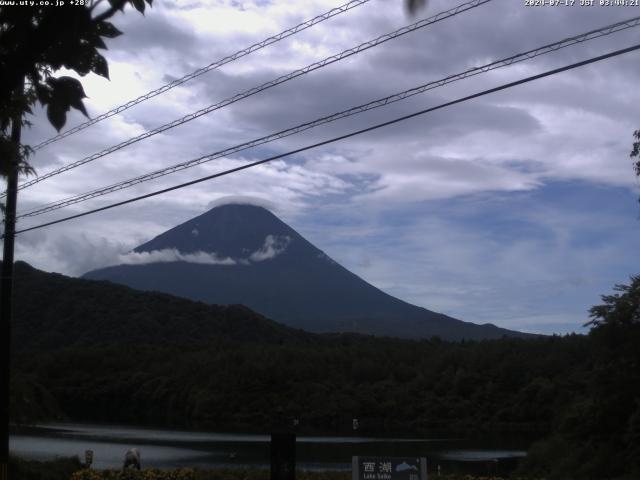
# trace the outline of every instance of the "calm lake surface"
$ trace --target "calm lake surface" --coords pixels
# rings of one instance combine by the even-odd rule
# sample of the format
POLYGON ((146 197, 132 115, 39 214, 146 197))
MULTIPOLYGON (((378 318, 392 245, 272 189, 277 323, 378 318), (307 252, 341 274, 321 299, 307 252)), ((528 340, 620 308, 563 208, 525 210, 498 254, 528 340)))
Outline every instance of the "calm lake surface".
MULTIPOLYGON (((152 467, 164 469, 187 467, 199 468, 246 467, 269 468, 269 435, 215 433, 152 429, 126 426, 109 426, 81 424, 50 424, 34 426, 12 433, 10 440, 10 452, 21 457, 36 460, 45 460, 63 456, 78 456, 83 460, 85 450, 94 450, 94 468, 121 468, 125 451, 133 447, 140 449, 143 467, 152 467)), ((351 456, 426 456, 431 468, 438 464, 446 466, 469 464, 473 463, 484 468, 500 462, 510 462, 525 455, 526 444, 510 441, 489 442, 441 438, 386 438, 347 436, 297 436, 296 452, 298 468, 309 470, 351 470, 351 456)))

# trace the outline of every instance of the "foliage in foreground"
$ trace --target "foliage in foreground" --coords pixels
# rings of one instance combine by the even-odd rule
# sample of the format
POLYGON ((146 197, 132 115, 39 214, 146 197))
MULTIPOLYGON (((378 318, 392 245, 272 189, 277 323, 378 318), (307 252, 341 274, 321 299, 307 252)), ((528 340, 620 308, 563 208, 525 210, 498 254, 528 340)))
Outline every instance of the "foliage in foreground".
POLYGON ((12 480, 67 480, 71 478, 73 474, 81 469, 82 465, 77 457, 64 458, 43 462, 22 459, 14 456, 10 456, 8 467, 8 477, 12 480))
MULTIPOLYGON (((76 472, 72 475, 70 480, 269 480, 270 474, 269 470, 249 469, 237 469, 203 470, 187 468, 172 470, 144 469, 140 471, 134 470, 90 470, 84 469, 76 472)), ((351 480, 351 472, 315 472, 297 471, 296 480, 351 480)), ((436 478, 440 480, 505 480, 501 477, 485 476, 479 477, 468 475, 444 475, 436 478)))
POLYGON ((603 304, 591 308, 592 328, 589 336, 592 343, 593 366, 590 371, 586 395, 575 398, 571 405, 559 419, 558 424, 549 438, 533 445, 528 456, 520 465, 521 470, 555 479, 579 479, 640 478, 640 276, 633 276, 629 285, 619 285, 615 287, 616 294, 603 296, 603 304))
POLYGON ((86 96, 79 80, 69 76, 55 76, 63 67, 82 76, 92 73, 108 78, 108 63, 99 51, 107 48, 104 40, 116 37, 122 33, 108 20, 129 3, 143 14, 146 2, 150 7, 153 0, 110 0, 107 8, 100 13, 96 13, 95 6, 102 2, 84 1, 76 2, 73 7, 54 8, 47 2, 34 2, 21 8, 0 7, 0 176, 9 176, 16 164, 20 174, 35 173, 26 160, 32 151, 29 147, 15 143, 12 130, 17 126, 31 126, 26 114, 32 114, 32 107, 38 102, 47 109, 47 118, 58 131, 65 125, 68 111, 73 108, 89 116, 82 101, 86 96))
MULTIPOLYGON (((186 468, 172 470, 144 469, 139 471, 132 469, 125 470, 117 469, 110 469, 100 470, 84 468, 77 457, 56 459, 51 461, 42 462, 20 459, 13 456, 10 460, 9 471, 10 478, 14 480, 270 480, 270 470, 262 469, 220 469, 210 470, 186 468)), ((341 472, 330 471, 322 472, 297 471, 296 480, 351 480, 351 473, 347 471, 341 472)), ((504 480, 503 477, 489 476, 455 475, 441 475, 437 480, 504 480)))

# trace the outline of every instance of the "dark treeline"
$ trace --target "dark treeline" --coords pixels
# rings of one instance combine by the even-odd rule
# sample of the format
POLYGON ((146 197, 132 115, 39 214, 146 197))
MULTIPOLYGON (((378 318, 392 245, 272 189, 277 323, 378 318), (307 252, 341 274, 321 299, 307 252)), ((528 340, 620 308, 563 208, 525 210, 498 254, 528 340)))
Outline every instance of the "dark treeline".
POLYGON ((298 417, 302 429, 331 432, 344 432, 351 429, 351 418, 359 418, 361 431, 369 433, 426 434, 434 431, 459 432, 482 429, 486 430, 548 432, 556 414, 564 410, 576 394, 586 394, 589 359, 588 341, 581 337, 458 343, 445 343, 436 340, 417 342, 364 338, 341 335, 309 345, 265 345, 232 341, 213 341, 203 346, 118 346, 64 349, 36 355, 29 354, 16 359, 20 370, 29 374, 34 385, 40 385, 56 399, 67 416, 86 420, 186 424, 209 428, 269 429, 275 424, 285 424, 298 417))
POLYGON ((551 473, 554 478, 621 478, 640 479, 640 276, 634 276, 629 285, 617 285, 618 293, 603 297, 604 303, 591 309, 592 329, 587 339, 592 363, 586 371, 586 390, 583 395, 575 392, 568 408, 561 414, 556 416, 552 430, 546 438, 534 445, 522 467, 523 471, 545 475, 551 473))
POLYGON ((299 432, 348 433, 352 418, 359 418, 361 434, 429 436, 440 433, 463 435, 502 432, 526 432, 538 438, 520 472, 554 478, 615 478, 627 474, 634 478, 640 471, 640 323, 639 316, 640 278, 593 310, 594 327, 589 335, 450 343, 435 339, 411 341, 346 334, 314 335, 280 326, 242 307, 208 306, 158 294, 137 292, 124 287, 46 274, 21 264, 17 288, 12 413, 16 421, 59 418, 89 421, 144 423, 224 430, 267 431, 292 425, 294 417, 299 419, 299 432), (29 292, 40 291, 37 301, 29 292))

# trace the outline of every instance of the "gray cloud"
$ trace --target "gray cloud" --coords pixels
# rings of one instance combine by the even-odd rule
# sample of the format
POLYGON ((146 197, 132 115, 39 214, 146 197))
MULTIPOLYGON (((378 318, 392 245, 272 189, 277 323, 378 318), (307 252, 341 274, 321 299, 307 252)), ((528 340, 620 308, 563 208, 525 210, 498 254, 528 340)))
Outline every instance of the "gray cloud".
MULTIPOLYGON (((322 219, 321 227, 309 221, 297 228, 323 250, 332 252, 337 261, 387 292, 412 303, 478 323, 492 322, 502 326, 548 333, 572 331, 565 325, 571 321, 575 332, 588 320, 588 308, 600 301, 599 295, 607 291, 616 282, 612 270, 626 262, 614 252, 630 249, 634 236, 609 234, 603 239, 582 244, 584 238, 592 238, 593 232, 633 231, 633 225, 624 225, 629 219, 590 211, 581 212, 566 208, 543 208, 519 194, 522 203, 501 206, 500 197, 471 197, 458 204, 459 211, 443 202, 415 204, 413 211, 401 206, 386 216, 378 214, 362 215, 363 210, 349 214, 334 205, 315 210, 315 220, 322 219), (528 234, 509 234, 507 224, 519 221, 528 234), (489 224, 506 225, 493 229, 481 223, 481 219, 488 211, 493 212, 489 224), (540 329, 533 327, 536 323, 556 325, 542 325, 540 329), (368 261, 363 265, 363 250, 368 261), (525 204, 534 209, 528 212, 525 204)), ((504 196, 505 201, 513 202, 513 196, 504 196)))
POLYGON ((152 9, 148 9, 145 16, 142 20, 134 10, 128 11, 115 22, 124 35, 108 41, 108 47, 115 57, 133 59, 148 55, 152 52, 160 52, 164 55, 183 56, 185 51, 198 47, 198 39, 184 22, 176 21, 176 16, 166 11, 166 7, 162 9, 162 4, 156 3, 152 9))
MULTIPOLYGON (((638 127, 634 107, 640 99, 635 53, 490 96, 283 160, 124 207, 18 236, 18 255, 41 268, 75 274, 114 263, 138 244, 208 209, 225 196, 255 197, 278 205, 278 215, 369 281, 408 300, 470 320, 495 322, 507 326, 560 323, 563 316, 573 321, 585 312, 577 303, 555 306, 536 317, 539 302, 561 284, 595 277, 613 281, 606 264, 619 264, 624 248, 594 248, 575 252, 564 245, 514 239, 502 243, 451 218, 427 222, 412 209, 461 198, 501 198, 502 194, 532 195, 554 182, 580 182, 599 188, 613 185, 627 190, 630 203, 638 193, 628 157, 632 131, 638 127), (318 224, 320 212, 327 210, 344 222, 329 228, 318 224), (389 237, 397 218, 411 218, 389 237)), ((227 147, 426 82, 631 16, 627 8, 525 8, 521 2, 496 0, 484 6, 260 94, 20 193, 20 208, 26 208, 96 188, 227 147)), ((214 0, 159 2, 142 17, 131 10, 113 21, 126 35, 109 43, 111 82, 91 76, 83 77, 90 114, 97 114, 337 5, 333 2, 231 2, 214 0)), ((374 1, 220 69, 38 152, 32 159, 40 174, 285 73, 409 23, 399 2, 374 1)), ((502 70, 469 79, 388 107, 185 171, 59 212, 20 222, 23 228, 197 178, 376 123, 635 42, 636 29, 502 70)), ((581 230, 580 224, 546 211, 526 218, 529 225, 545 225, 558 239, 581 230)), ((56 133, 39 110, 32 129, 25 129, 25 140, 32 145, 56 133)), ((454 6, 449 0, 432 0, 423 17, 454 6)), ((603 217, 579 219, 610 230, 603 217)), ((486 213, 468 201, 464 212, 486 213)), ((81 114, 72 113, 68 126, 82 122, 81 114)), ((265 244, 263 256, 278 250, 265 244)))

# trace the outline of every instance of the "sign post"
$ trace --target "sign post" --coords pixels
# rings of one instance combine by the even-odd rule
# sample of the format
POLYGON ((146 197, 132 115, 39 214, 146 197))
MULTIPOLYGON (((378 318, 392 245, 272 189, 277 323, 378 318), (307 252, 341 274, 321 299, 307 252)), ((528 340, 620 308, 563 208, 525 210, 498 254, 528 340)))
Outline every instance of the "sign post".
POLYGON ((352 480, 427 480, 427 463, 425 457, 364 457, 354 456, 352 459, 352 480))
POLYGON ((85 453, 85 464, 86 468, 91 468, 93 461, 94 452, 91 450, 86 450, 85 453))
POLYGON ((270 480, 295 480, 296 468, 296 435, 292 433, 273 433, 271 436, 271 471, 270 480))

